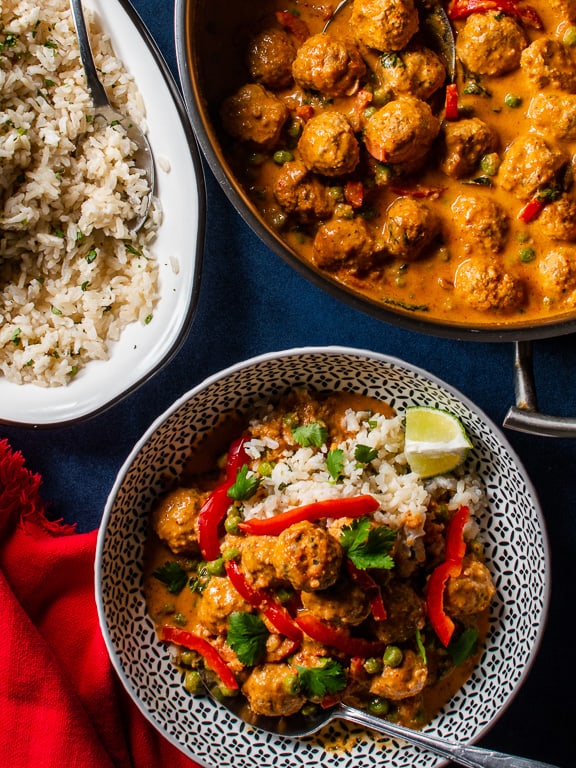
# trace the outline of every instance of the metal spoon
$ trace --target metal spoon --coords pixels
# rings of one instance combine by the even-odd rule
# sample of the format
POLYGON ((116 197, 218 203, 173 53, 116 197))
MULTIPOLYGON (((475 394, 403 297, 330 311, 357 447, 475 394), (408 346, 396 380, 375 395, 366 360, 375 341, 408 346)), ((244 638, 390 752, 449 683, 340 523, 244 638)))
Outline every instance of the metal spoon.
POLYGON ((287 717, 269 717, 256 715, 252 712, 243 696, 223 696, 216 679, 209 670, 200 669, 200 673, 209 696, 218 704, 223 706, 239 719, 258 729, 288 738, 301 738, 313 734, 333 720, 340 719, 359 724, 380 733, 399 738, 406 742, 423 748, 466 768, 556 768, 549 764, 530 759, 507 755, 491 750, 451 742, 421 731, 417 731, 398 725, 355 708, 341 704, 326 710, 319 710, 316 715, 306 716, 298 714, 287 717))
MULTIPOLYGON (((440 55, 444 62, 450 82, 454 82, 456 71, 456 54, 454 34, 453 29, 445 10, 440 3, 429 4, 420 0, 416 0, 420 21, 420 31, 426 36, 426 41, 433 50, 440 55)), ((349 4, 352 0, 340 0, 324 27, 322 31, 326 32, 338 14, 349 4)))
POLYGON ((135 232, 141 228, 147 218, 153 195, 155 182, 155 172, 153 155, 149 142, 144 132, 135 123, 131 118, 116 111, 112 105, 98 76, 91 48, 81 0, 69 0, 79 44, 80 55, 94 107, 93 119, 95 123, 100 120, 107 125, 120 123, 124 128, 128 136, 136 145, 135 162, 138 167, 144 169, 150 191, 146 203, 145 210, 128 223, 128 228, 135 232))

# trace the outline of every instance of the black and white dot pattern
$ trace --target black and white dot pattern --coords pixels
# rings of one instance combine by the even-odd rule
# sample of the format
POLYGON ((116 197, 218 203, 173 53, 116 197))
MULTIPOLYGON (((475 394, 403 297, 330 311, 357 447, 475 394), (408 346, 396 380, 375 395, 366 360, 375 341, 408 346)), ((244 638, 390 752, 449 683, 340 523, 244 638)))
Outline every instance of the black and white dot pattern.
POLYGON ((388 768, 438 767, 446 762, 432 754, 345 723, 332 723, 316 736, 294 741, 255 730, 206 698, 188 696, 164 646, 158 642, 152 620, 147 616, 142 589, 142 563, 149 513, 157 496, 180 475, 191 446, 229 415, 251 412, 257 404, 274 399, 296 386, 321 391, 343 390, 367 394, 388 402, 401 413, 408 405, 421 404, 445 408, 463 419, 474 446, 469 458, 470 466, 483 480, 489 501, 488 510, 479 520, 487 560, 497 587, 489 635, 481 663, 465 686, 452 698, 426 730, 457 742, 477 741, 510 702, 529 669, 537 651, 549 603, 549 556, 545 529, 537 499, 526 473, 504 435, 486 416, 456 390, 427 373, 394 358, 366 351, 332 347, 292 350, 260 356, 216 374, 178 400, 144 435, 126 462, 109 497, 98 542, 96 574, 100 620, 112 660, 126 688, 149 720, 182 751, 207 766, 233 765, 237 768, 307 768, 311 763, 327 768, 371 768, 382 760, 388 768))

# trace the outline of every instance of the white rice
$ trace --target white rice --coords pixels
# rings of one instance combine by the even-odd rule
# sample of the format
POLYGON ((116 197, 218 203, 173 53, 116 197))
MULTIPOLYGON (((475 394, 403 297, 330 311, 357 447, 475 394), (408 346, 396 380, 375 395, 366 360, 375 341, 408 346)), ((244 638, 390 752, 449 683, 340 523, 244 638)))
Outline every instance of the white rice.
MULTIPOLYGON (((371 413, 347 410, 345 427, 353 434, 335 448, 343 450, 344 463, 341 476, 337 482, 331 477, 326 464, 328 448, 300 447, 295 450, 286 450, 274 465, 270 477, 261 478, 260 488, 267 495, 243 502, 245 518, 267 518, 293 507, 328 499, 370 494, 376 498, 381 508, 375 515, 381 522, 402 533, 402 539, 406 546, 415 551, 417 557, 422 552, 421 542, 428 508, 433 500, 448 497, 447 508, 452 511, 466 504, 471 510, 471 520, 465 532, 466 537, 473 538, 477 532, 477 525, 473 518, 486 508, 487 500, 479 478, 460 469, 450 474, 424 480, 410 470, 404 454, 404 417, 400 415, 389 418, 371 413), (377 451, 377 457, 367 465, 360 465, 354 456, 356 445, 369 446, 377 451)), ((246 445, 246 450, 251 459, 265 458, 266 449, 279 447, 270 440, 251 439, 246 445)))
MULTIPOLYGON (((141 170, 134 167, 134 146, 121 126, 95 130, 91 120, 91 101, 86 85, 68 0, 4 0, 1 6, 0 57, 0 373, 12 382, 51 386, 66 385, 89 360, 107 359, 124 326, 135 321, 150 323, 158 296, 158 267, 150 248, 161 219, 156 200, 146 226, 135 236, 126 226, 146 204, 150 190, 141 170)), ((88 11, 87 16, 97 69, 116 109, 144 126, 144 106, 135 84, 113 52, 110 41, 88 11)))

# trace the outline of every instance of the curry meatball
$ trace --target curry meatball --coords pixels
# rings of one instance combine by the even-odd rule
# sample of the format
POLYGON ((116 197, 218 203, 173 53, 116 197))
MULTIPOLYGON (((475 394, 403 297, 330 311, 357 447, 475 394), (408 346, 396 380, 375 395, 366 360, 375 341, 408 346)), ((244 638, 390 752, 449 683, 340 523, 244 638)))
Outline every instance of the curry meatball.
POLYGON ((415 260, 428 248, 440 231, 440 220, 434 211, 424 202, 411 197, 399 197, 391 204, 387 212, 384 233, 385 251, 394 257, 407 261, 415 260))
POLYGON ((384 665, 383 672, 373 678, 370 685, 370 693, 377 696, 395 701, 414 696, 420 693, 426 685, 428 677, 428 671, 427 666, 420 655, 408 649, 404 654, 401 664, 397 666, 384 665))
POLYGON ((561 41, 548 37, 542 37, 535 40, 522 52, 521 61, 522 70, 529 80, 540 90, 549 87, 572 93, 576 92, 576 59, 571 49, 564 45, 561 41))
POLYGON ((576 141, 576 95, 568 94, 540 94, 532 97, 527 114, 532 123, 540 132, 544 132, 557 141, 576 141))
POLYGON ((480 250, 496 254, 504 248, 509 229, 509 222, 508 215, 500 205, 490 197, 484 196, 459 195, 452 204, 453 222, 463 243, 464 251, 475 251, 480 250))
POLYGON ((198 603, 196 618, 199 624, 205 628, 210 634, 219 635, 223 634, 227 631, 229 616, 236 611, 248 612, 252 610, 249 604, 238 593, 227 578, 219 576, 212 576, 206 587, 201 593, 201 597, 198 603))
POLYGON ((310 170, 329 177, 338 176, 353 172, 359 161, 359 145, 349 121, 345 115, 337 111, 327 111, 312 117, 305 125, 298 143, 298 148, 302 162, 310 170))
POLYGON ((576 199, 573 195, 567 194, 562 194, 558 199, 545 205, 536 221, 536 227, 551 239, 572 242, 576 242, 576 199))
POLYGON ((428 152, 440 129, 440 123, 426 102, 412 96, 402 96, 385 104, 369 119, 364 134, 364 139, 369 153, 379 161, 395 164, 412 164, 422 159, 428 152))
POLYGON ((568 158, 562 151, 549 145, 542 137, 530 134, 521 136, 514 140, 506 150, 503 157, 496 180, 500 187, 510 192, 517 198, 524 201, 531 199, 542 188, 554 186, 560 172, 567 164, 568 158))
POLYGON ((357 217, 350 219, 332 219, 320 226, 314 238, 312 259, 316 266, 327 271, 334 272, 344 269, 356 273, 364 271, 372 267, 375 247, 373 238, 364 219, 357 217))
POLYGON ((505 15, 497 11, 489 11, 482 13, 473 13, 467 18, 456 39, 457 55, 468 70, 473 73, 481 75, 496 76, 502 75, 518 68, 523 50, 527 47, 528 43, 522 28, 511 16, 505 15))
POLYGON ((454 284, 455 294, 471 307, 480 311, 510 311, 520 308, 524 298, 524 287, 521 281, 505 271, 502 265, 492 258, 474 257, 461 263, 456 272, 454 284))
POLYGON ((408 43, 419 28, 419 18, 413 0, 354 0, 351 18, 351 26, 358 40, 367 47, 376 49, 380 51, 397 51, 405 48, 408 43))
POLYGON ((438 55, 428 48, 420 45, 414 45, 401 52, 389 52, 378 57, 375 65, 374 72, 379 88, 395 98, 401 95, 411 95, 423 100, 430 98, 444 83, 446 78, 446 68, 438 55))
POLYGON ((497 145, 497 135, 486 123, 478 118, 473 117, 456 121, 447 121, 442 128, 442 135, 444 147, 444 155, 441 165, 442 172, 453 178, 461 178, 472 174, 477 168, 483 156, 494 151, 497 145))
POLYGON ((318 177, 311 173, 301 161, 290 161, 283 165, 274 184, 274 196, 278 203, 286 212, 294 214, 303 222, 314 222, 319 219, 326 219, 332 214, 334 207, 334 202, 330 195, 328 190, 318 177))
POLYGON ((576 292, 576 258, 571 249, 560 246, 550 250, 539 263, 538 267, 541 281, 547 296, 555 300, 561 299, 576 292))
POLYGON ((306 521, 302 521, 291 526, 278 536, 272 556, 272 561, 279 577, 288 581, 295 589, 306 591, 327 589, 333 585, 339 577, 343 556, 342 546, 322 526, 306 521))
POLYGON ((349 626, 355 626, 361 624, 370 614, 370 602, 364 590, 354 583, 338 581, 335 585, 327 589, 310 592, 301 592, 302 606, 321 620, 338 625, 349 626))
POLYGON ((251 711, 258 715, 282 717, 295 714, 302 707, 306 700, 304 696, 288 693, 284 680, 295 673, 287 663, 271 663, 260 665, 254 668, 242 686, 242 692, 248 701, 251 711))
POLYGON ((282 101, 259 84, 248 84, 241 87, 236 93, 224 100, 221 110, 221 116, 224 128, 229 135, 242 141, 249 142, 265 147, 272 146, 278 142, 283 127, 289 115, 288 109, 282 101))
POLYGON ((297 53, 297 48, 292 38, 285 30, 270 28, 262 31, 251 40, 247 54, 247 63, 250 74, 253 80, 268 88, 277 89, 287 87, 292 82, 292 65, 297 53))
POLYGON ((298 49, 297 54, 292 66, 292 73, 295 81, 301 88, 318 92, 327 97, 333 97, 351 95, 358 90, 360 79, 366 72, 366 66, 357 48, 353 43, 335 38, 326 33, 319 33, 308 38, 298 49))
POLYGON ((426 620, 425 603, 410 585, 395 579, 382 588, 382 595, 387 614, 387 618, 383 621, 374 623, 373 628, 378 639, 387 644, 394 644, 406 641, 415 636, 417 630, 423 630, 426 620))
POLYGON ((199 512, 207 496, 194 489, 178 488, 167 494, 154 509, 151 519, 152 527, 160 539, 165 542, 172 552, 176 554, 194 554, 199 551, 198 538, 196 525, 199 512))
POLYGON ((272 560, 273 553, 276 542, 276 536, 259 535, 257 536, 247 536, 242 539, 242 556, 241 560, 242 570, 249 582, 257 589, 265 589, 275 585, 278 579, 272 560))
POLYGON ((488 568, 474 556, 467 555, 463 561, 461 576, 450 578, 447 582, 444 597, 444 609, 452 617, 467 616, 479 613, 488 608, 496 591, 488 568))

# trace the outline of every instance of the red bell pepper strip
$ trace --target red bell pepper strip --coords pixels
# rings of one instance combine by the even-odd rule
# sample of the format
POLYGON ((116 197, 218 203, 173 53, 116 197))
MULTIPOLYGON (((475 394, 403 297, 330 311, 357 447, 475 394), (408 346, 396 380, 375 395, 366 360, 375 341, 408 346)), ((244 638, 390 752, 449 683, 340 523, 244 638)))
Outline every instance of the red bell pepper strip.
POLYGON ((364 570, 358 568, 353 564, 351 560, 347 559, 346 564, 348 571, 354 580, 364 591, 369 598, 372 615, 378 621, 383 621, 387 618, 387 614, 383 600, 381 590, 379 586, 373 578, 364 570))
POLYGON ((242 437, 232 443, 229 449, 225 470, 225 480, 209 496, 200 510, 197 521, 200 550, 205 560, 210 561, 218 558, 220 554, 220 545, 219 528, 231 503, 228 493, 229 488, 234 484, 239 469, 250 460, 244 449, 247 438, 242 437))
POLYGON ((281 605, 275 602, 269 593, 264 590, 255 589, 248 581, 240 569, 237 562, 229 559, 225 564, 226 573, 236 591, 252 606, 262 611, 265 617, 278 632, 296 643, 300 643, 303 636, 301 631, 285 608, 281 605))
POLYGON ((516 0, 454 0, 448 11, 448 15, 451 20, 456 20, 463 19, 474 13, 480 13, 492 10, 496 10, 517 17, 525 24, 539 30, 544 28, 543 23, 537 12, 532 6, 526 5, 519 5, 516 0))
POLYGON ((306 23, 300 18, 289 11, 284 10, 276 12, 276 18, 278 22, 283 28, 292 33, 299 43, 303 43, 310 35, 309 29, 306 23))
POLYGON ((426 589, 426 603, 428 617, 433 628, 441 643, 446 647, 449 643, 455 628, 454 623, 444 610, 444 599, 445 589, 448 579, 452 577, 456 578, 461 574, 463 558, 466 550, 466 544, 463 538, 463 530, 469 518, 470 511, 467 506, 462 506, 454 514, 449 523, 446 535, 445 561, 435 568, 429 577, 426 589))
POLYGON ((536 198, 533 198, 525 204, 519 212, 517 218, 524 223, 528 223, 537 218, 545 206, 547 201, 536 198))
POLYGON ((454 514, 449 523, 446 535, 445 556, 445 560, 452 560, 461 564, 466 551, 466 543, 463 537, 464 528, 470 517, 470 510, 468 506, 462 505, 454 514))
POLYGON ((206 664, 220 679, 225 686, 232 690, 239 690, 239 685, 234 675, 222 657, 214 646, 205 639, 188 631, 168 625, 163 625, 159 631, 159 636, 162 641, 174 643, 190 650, 198 652, 203 658, 206 664))
POLYGON ((239 527, 245 534, 262 535, 278 535, 293 524, 304 521, 312 522, 326 518, 358 517, 372 513, 379 508, 379 503, 374 497, 368 494, 358 496, 324 500, 290 509, 271 518, 259 519, 253 519, 239 523, 239 527))
POLYGON ((379 655, 384 651, 384 644, 378 641, 372 641, 361 638, 351 637, 347 629, 326 624, 319 620, 312 614, 308 612, 302 612, 296 618, 296 624, 312 639, 336 649, 351 657, 357 657, 366 658, 379 655))
POLYGON ((315 114, 315 110, 313 106, 308 104, 302 104, 296 109, 296 113, 297 117, 298 117, 306 122, 312 118, 315 114))
POLYGON ((446 120, 457 120, 459 116, 458 101, 458 88, 456 83, 451 83, 446 86, 445 109, 445 116, 446 120))
POLYGON ((364 184, 360 181, 348 180, 344 187, 344 197, 347 203, 352 206, 353 209, 358 209, 362 207, 364 200, 364 184))
POLYGON ((437 636, 442 644, 446 647, 449 643, 455 628, 454 622, 445 612, 443 604, 445 588, 449 578, 459 576, 462 567, 453 561, 445 561, 435 568, 428 579, 427 588, 426 601, 428 617, 437 636))

